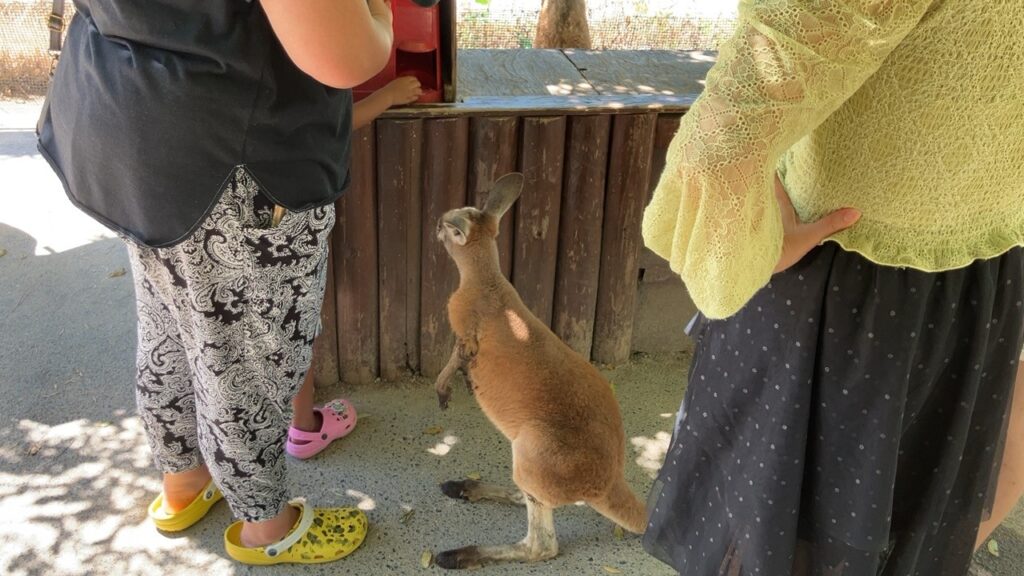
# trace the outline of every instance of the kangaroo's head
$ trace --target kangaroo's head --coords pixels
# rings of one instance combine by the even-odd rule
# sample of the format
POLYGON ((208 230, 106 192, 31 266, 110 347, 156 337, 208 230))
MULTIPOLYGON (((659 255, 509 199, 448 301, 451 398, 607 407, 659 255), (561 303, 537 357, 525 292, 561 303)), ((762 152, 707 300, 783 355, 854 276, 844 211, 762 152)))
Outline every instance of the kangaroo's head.
POLYGON ((487 195, 483 210, 472 207, 465 207, 449 211, 440 218, 437 225, 437 236, 453 259, 460 265, 471 260, 471 255, 494 255, 496 260, 496 238, 498 234, 500 220, 521 194, 524 179, 521 173, 509 173, 497 180, 487 195))

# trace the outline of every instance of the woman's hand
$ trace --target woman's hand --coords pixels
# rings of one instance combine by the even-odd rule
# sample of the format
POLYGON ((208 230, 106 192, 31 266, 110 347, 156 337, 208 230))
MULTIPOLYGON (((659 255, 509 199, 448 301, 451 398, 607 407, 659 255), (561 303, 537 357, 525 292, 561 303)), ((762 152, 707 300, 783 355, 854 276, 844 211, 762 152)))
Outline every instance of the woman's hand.
POLYGON ((850 208, 840 209, 812 223, 801 222, 780 179, 776 173, 774 184, 775 193, 781 212, 784 234, 782 254, 774 272, 779 273, 789 268, 799 261, 814 248, 834 234, 852 226, 859 220, 861 214, 858 210, 850 208))
POLYGON ((388 107, 404 105, 412 103, 416 101, 422 96, 423 92, 420 82, 415 76, 403 76, 395 79, 388 83, 382 90, 387 95, 388 101, 388 107))

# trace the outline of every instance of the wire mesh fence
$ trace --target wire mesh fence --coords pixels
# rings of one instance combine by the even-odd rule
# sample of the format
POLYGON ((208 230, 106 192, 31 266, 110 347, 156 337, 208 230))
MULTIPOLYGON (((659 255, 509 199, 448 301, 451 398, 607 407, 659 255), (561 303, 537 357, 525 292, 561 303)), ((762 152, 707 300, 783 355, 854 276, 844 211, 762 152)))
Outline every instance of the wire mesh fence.
MULTIPOLYGON (((45 94, 54 60, 49 51, 49 35, 48 20, 52 10, 52 2, 45 0, 0 0, 0 98, 23 98, 39 96, 45 94)), ((65 17, 66 22, 74 12, 74 7, 68 2, 65 17)))
MULTIPOLYGON (((651 10, 645 0, 588 0, 588 17, 594 49, 640 49, 713 50, 734 30, 734 20, 727 16, 710 16, 697 12, 688 13, 684 10, 651 10)), ((48 51, 49 33, 47 23, 52 7, 51 0, 0 0, 0 98, 32 98, 45 94, 54 60, 48 51)), ((531 48, 539 11, 539 1, 514 2, 508 1, 500 5, 461 0, 458 12, 458 43, 460 48, 531 48)), ((75 9, 69 0, 64 21, 69 22, 75 9)))
MULTIPOLYGON (((588 19, 593 49, 602 50, 624 49, 643 50, 714 50, 735 29, 735 20, 731 17, 713 17, 675 12, 649 12, 639 9, 636 5, 609 0, 605 2, 591 2, 588 8, 588 19)), ((531 48, 539 14, 539 9, 520 8, 499 10, 464 8, 458 12, 459 18, 457 29, 459 48, 531 48)))

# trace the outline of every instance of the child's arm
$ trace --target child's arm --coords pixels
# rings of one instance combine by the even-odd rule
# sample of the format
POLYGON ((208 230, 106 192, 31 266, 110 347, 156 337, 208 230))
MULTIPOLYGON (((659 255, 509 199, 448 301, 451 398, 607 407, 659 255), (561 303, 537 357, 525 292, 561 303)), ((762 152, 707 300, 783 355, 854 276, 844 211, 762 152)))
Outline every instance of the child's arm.
POLYGON ((409 76, 404 76, 395 79, 382 88, 374 92, 361 101, 355 103, 353 109, 353 131, 369 124, 390 107, 407 104, 414 102, 422 95, 421 85, 415 77, 409 76))
POLYGON ((352 88, 371 78, 385 66, 390 56, 393 38, 391 9, 388 0, 261 0, 263 8, 278 39, 293 62, 306 73, 324 84, 339 88, 352 88))

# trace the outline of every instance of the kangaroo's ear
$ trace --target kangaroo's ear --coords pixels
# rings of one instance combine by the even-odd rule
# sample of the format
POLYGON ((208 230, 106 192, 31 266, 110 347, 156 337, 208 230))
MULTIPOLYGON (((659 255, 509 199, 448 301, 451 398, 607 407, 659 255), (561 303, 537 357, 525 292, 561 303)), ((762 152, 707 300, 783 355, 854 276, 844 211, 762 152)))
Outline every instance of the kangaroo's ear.
POLYGON ((492 215, 499 220, 515 202, 521 194, 525 177, 520 173, 514 172, 505 175, 497 180, 489 192, 483 210, 486 213, 492 215))
POLYGON ((447 228, 452 239, 458 245, 463 246, 467 243, 470 233, 470 229, 472 225, 469 219, 461 215, 454 215, 444 220, 444 224, 447 228))

